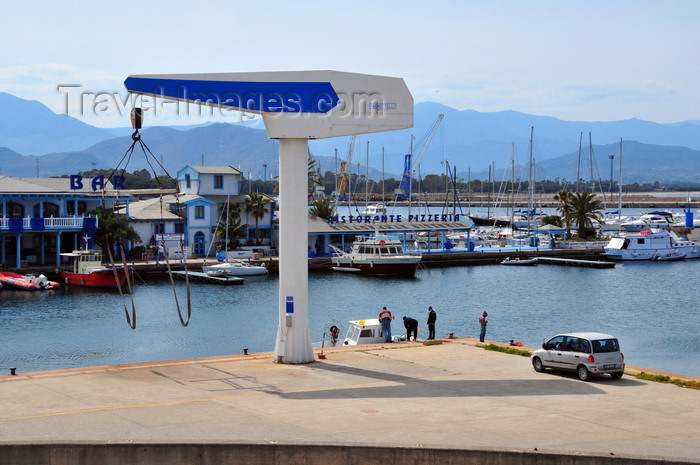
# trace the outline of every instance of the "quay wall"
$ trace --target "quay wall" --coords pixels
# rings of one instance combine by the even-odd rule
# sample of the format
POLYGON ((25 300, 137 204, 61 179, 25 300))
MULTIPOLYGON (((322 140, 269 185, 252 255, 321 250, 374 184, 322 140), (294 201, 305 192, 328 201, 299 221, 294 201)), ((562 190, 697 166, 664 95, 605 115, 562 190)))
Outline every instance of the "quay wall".
POLYGON ((388 464, 421 465, 428 463, 436 465, 501 465, 505 464, 534 465, 562 464, 567 465, 668 465, 696 463, 652 457, 638 457, 581 453, 569 454, 532 450, 466 449, 415 447, 390 447, 367 444, 340 445, 336 444, 211 443, 135 443, 63 442, 59 443, 28 443, 0 444, 0 465, 95 465, 151 465, 174 464, 218 465, 225 464, 250 465, 316 465, 344 465, 357 463, 365 465, 384 465, 388 464))

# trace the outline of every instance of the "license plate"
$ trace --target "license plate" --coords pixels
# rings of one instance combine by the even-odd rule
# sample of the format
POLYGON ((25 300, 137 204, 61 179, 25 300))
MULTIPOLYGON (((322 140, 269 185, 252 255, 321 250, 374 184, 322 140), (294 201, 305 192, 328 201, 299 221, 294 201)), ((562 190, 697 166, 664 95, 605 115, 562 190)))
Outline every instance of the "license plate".
POLYGON ((603 369, 605 370, 612 369, 614 369, 618 367, 615 365, 603 365, 603 369))

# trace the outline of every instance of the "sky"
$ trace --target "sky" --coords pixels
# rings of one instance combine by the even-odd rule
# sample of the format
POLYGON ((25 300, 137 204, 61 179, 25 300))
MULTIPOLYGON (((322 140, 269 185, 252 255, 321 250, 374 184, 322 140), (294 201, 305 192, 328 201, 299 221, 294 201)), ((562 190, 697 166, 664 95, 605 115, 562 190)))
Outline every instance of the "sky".
MULTIPOLYGON (((129 74, 146 74, 312 70, 334 70, 399 77, 404 79, 416 102, 434 101, 459 110, 490 112, 510 110, 574 121, 611 121, 636 118, 665 124, 700 119, 700 2, 695 0, 662 2, 645 0, 537 1, 495 0, 473 1, 300 1, 134 1, 106 2, 29 0, 25 2, 2 2, 0 9, 4 24, 0 31, 0 91, 43 103, 57 113, 64 113, 99 127, 129 127, 127 94, 122 83, 129 74)), ((213 119, 167 113, 147 116, 146 125, 196 124, 213 119)))

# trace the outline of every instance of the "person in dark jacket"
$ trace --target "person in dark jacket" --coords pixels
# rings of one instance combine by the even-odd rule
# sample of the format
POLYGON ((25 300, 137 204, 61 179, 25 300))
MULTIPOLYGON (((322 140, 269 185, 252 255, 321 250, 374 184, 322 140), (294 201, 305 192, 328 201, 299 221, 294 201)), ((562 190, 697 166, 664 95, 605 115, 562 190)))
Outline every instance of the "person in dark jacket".
POLYGON ((414 339, 412 340, 417 341, 418 321, 415 319, 405 316, 403 318, 404 325, 406 329, 407 333, 407 341, 411 341, 411 334, 413 334, 414 339))
POLYGON ((434 340, 435 338, 435 331, 436 313, 433 309, 431 305, 428 308, 429 313, 427 322, 428 326, 429 332, 428 340, 434 340))

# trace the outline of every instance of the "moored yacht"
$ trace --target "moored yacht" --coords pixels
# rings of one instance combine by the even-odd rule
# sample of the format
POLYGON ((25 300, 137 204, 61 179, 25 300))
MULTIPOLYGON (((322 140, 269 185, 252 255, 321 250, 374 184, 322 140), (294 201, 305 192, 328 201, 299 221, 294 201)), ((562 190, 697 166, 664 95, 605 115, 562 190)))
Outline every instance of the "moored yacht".
POLYGON ((333 269, 337 271, 347 271, 370 275, 413 276, 421 260, 421 255, 417 253, 405 253, 399 237, 376 233, 371 236, 357 236, 350 252, 346 252, 334 246, 330 246, 334 251, 332 258, 333 269))
POLYGON ((654 230, 649 229, 636 233, 615 235, 605 247, 605 254, 610 258, 616 260, 657 260, 662 261, 667 260, 700 258, 700 242, 692 241, 678 236, 675 232, 667 230, 654 230))
POLYGON ((622 230, 630 232, 638 232, 649 229, 661 229, 676 226, 672 212, 662 211, 654 211, 642 215, 637 219, 630 221, 621 223, 620 226, 622 230))

